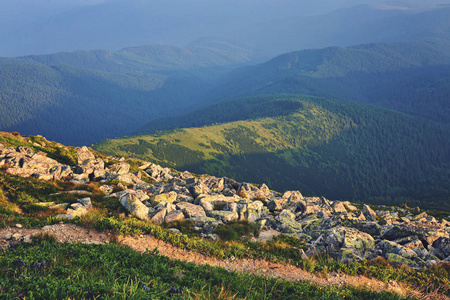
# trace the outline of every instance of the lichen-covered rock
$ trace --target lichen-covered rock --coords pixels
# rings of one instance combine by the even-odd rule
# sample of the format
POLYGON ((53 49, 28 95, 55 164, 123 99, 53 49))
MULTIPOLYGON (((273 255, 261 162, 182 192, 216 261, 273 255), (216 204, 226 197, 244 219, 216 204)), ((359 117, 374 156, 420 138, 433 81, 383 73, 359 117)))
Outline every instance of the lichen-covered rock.
POLYGON ((84 198, 82 198, 77 200, 77 202, 81 204, 87 209, 93 208, 92 207, 92 203, 90 198, 88 197, 84 198))
POLYGON ((184 220, 185 218, 184 214, 182 211, 178 210, 176 210, 169 212, 165 217, 165 222, 170 223, 175 221, 184 220))
POLYGON ((31 157, 34 153, 34 152, 31 148, 24 146, 19 146, 16 148, 16 152, 26 155, 31 157))
POLYGON ((282 232, 286 233, 290 233, 301 232, 302 230, 302 225, 299 223, 295 221, 295 214, 288 210, 282 210, 279 215, 274 218, 278 221, 278 227, 282 232))
POLYGON ((248 204, 247 205, 247 213, 246 218, 247 218, 249 222, 254 222, 260 218, 261 217, 261 213, 264 206, 264 204, 260 201, 255 201, 248 204))
POLYGON ((352 248, 346 248, 344 247, 340 249, 339 254, 339 261, 345 263, 349 263, 363 260, 363 257, 360 256, 359 253, 352 248))
POLYGON ((85 145, 77 150, 77 164, 80 165, 84 164, 87 161, 96 159, 95 158, 95 157, 89 150, 85 145))
POLYGON ((259 189, 263 195, 267 198, 269 198, 271 194, 271 192, 269 188, 266 184, 263 183, 260 187, 259 189))
POLYGON ((368 205, 364 205, 362 211, 361 211, 363 215, 364 215, 366 220, 371 221, 376 221, 376 214, 368 205))
POLYGON ((136 192, 132 192, 131 191, 122 195, 120 199, 120 203, 134 216, 135 216, 140 219, 144 220, 148 220, 149 218, 149 208, 142 203, 143 200, 147 200, 149 197, 145 197, 142 193, 136 192))
POLYGON ((195 184, 189 185, 188 184, 188 189, 191 194, 193 197, 195 199, 201 195, 206 195, 211 193, 211 192, 208 186, 202 182, 201 181, 197 181, 195 184))
POLYGON ((212 210, 214 211, 208 211, 207 214, 208 216, 213 218, 218 219, 226 223, 232 221, 238 220, 238 214, 237 212, 225 211, 216 211, 212 210))
POLYGON ((214 205, 210 202, 202 198, 198 202, 199 205, 202 206, 205 211, 210 211, 214 210, 214 205))
POLYGON ((401 265, 402 264, 407 265, 413 268, 417 268, 419 267, 417 263, 416 264, 413 260, 406 258, 394 253, 389 253, 386 258, 388 262, 393 264, 397 264, 401 265))
POLYGON ((323 240, 324 245, 328 246, 332 246, 331 250, 337 251, 343 248, 349 248, 353 249, 358 252, 359 256, 364 257, 366 251, 373 249, 375 245, 374 239, 368 234, 357 230, 353 228, 343 227, 339 226, 334 228, 329 229, 326 233, 323 240))
POLYGON ((83 205, 79 203, 73 203, 75 204, 71 204, 70 208, 67 209, 68 214, 69 214, 75 217, 80 216, 82 216, 86 214, 87 212, 87 208, 83 205))
POLYGON ((296 199, 301 200, 303 198, 302 194, 298 191, 287 191, 283 194, 282 198, 284 199, 288 199, 293 195, 295 196, 293 197, 292 198, 292 202, 295 202, 296 199))
POLYGON ((160 210, 150 218, 150 221, 156 224, 162 224, 165 220, 165 218, 167 214, 167 209, 162 209, 160 210))
POLYGON ((433 242, 432 246, 437 250, 436 253, 436 257, 437 255, 440 259, 444 259, 450 256, 450 238, 444 237, 440 237, 433 242))
POLYGON ((267 206, 271 213, 272 212, 281 211, 283 208, 282 203, 283 205, 283 201, 279 200, 270 200, 267 206))
POLYGON ((155 196, 151 198, 151 201, 156 203, 167 202, 172 203, 176 201, 177 199, 177 193, 172 191, 172 192, 160 194, 155 196))
POLYGON ((334 214, 346 214, 347 212, 346 208, 345 207, 342 203, 338 201, 334 201, 332 205, 331 206, 334 214))
POLYGON ((208 202, 212 204, 213 205, 226 205, 229 203, 233 203, 237 202, 241 199, 240 198, 236 196, 225 196, 221 194, 209 194, 211 195, 200 194, 194 201, 195 204, 200 204, 201 200, 203 202, 208 202))
POLYGON ((106 172, 110 173, 121 174, 125 174, 129 173, 130 167, 130 165, 126 163, 121 162, 121 163, 114 164, 106 168, 106 172))
POLYGON ((144 171, 155 180, 160 182, 163 181, 167 181, 173 179, 173 177, 169 168, 164 168, 158 165, 152 164, 144 171))
POLYGON ((202 206, 186 202, 181 202, 176 204, 177 209, 182 211, 187 218, 198 217, 206 217, 206 215, 205 211, 202 206))
POLYGON ((113 187, 109 185, 103 185, 99 187, 100 191, 101 191, 106 195, 110 195, 113 191, 113 187))
POLYGON ((73 173, 72 169, 69 166, 65 165, 59 165, 55 166, 50 169, 50 173, 53 177, 53 180, 66 180, 72 177, 73 173))
MULTIPOLYGON (((117 180, 123 182, 127 184, 133 184, 131 185, 140 184, 144 184, 146 183, 142 180, 136 175, 132 173, 129 173, 125 174, 121 174, 114 178, 117 180)), ((138 174, 140 174, 139 172, 138 174)))
POLYGON ((436 230, 431 230, 427 228, 409 225, 397 224, 395 225, 394 225, 389 229, 384 232, 382 238, 384 239, 391 240, 393 240, 391 241, 410 236, 414 236, 421 240, 425 240, 426 238, 435 234, 436 234, 436 230))
POLYGON ((203 232, 206 233, 210 233, 218 226, 223 224, 223 222, 214 218, 208 217, 194 217, 189 219, 190 222, 192 222, 193 226, 196 227, 202 228, 203 232))
POLYGON ((85 160, 82 164, 78 164, 75 169, 75 173, 78 174, 87 174, 91 180, 103 176, 106 172, 104 168, 104 161, 101 159, 87 159, 89 160, 85 160))

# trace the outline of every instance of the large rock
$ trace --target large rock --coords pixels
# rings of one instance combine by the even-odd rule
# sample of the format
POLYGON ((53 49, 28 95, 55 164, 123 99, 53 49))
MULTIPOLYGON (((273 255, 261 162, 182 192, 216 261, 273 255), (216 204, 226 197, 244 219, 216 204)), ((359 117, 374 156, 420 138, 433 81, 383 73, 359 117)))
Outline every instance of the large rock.
POLYGON ((139 178, 139 177, 132 173, 128 173, 126 174, 122 174, 118 175, 115 179, 122 182, 129 184, 134 184, 132 185, 139 184, 145 184, 145 182, 139 178))
POLYGON ((264 204, 260 201, 258 200, 247 204, 247 214, 246 218, 247 218, 249 222, 254 222, 260 218, 261 218, 261 213, 264 206, 264 204))
POLYGON ((77 202, 81 204, 87 209, 93 208, 92 207, 92 203, 90 198, 88 197, 84 198, 82 198, 77 200, 77 202))
POLYGON ((444 259, 450 256, 450 238, 445 237, 441 237, 434 241, 432 245, 436 250, 435 252, 440 259, 444 259))
POLYGON ((237 212, 225 211, 208 211, 208 216, 213 218, 218 219, 226 223, 227 222, 238 220, 238 214, 237 212))
POLYGON ((368 205, 364 205, 362 211, 361 211, 364 215, 366 220, 371 221, 376 221, 376 214, 368 205))
POLYGON ((8 151, 2 159, 0 165, 8 167, 7 172, 11 174, 23 177, 28 177, 32 176, 44 180, 53 180, 54 178, 53 174, 50 173, 52 169, 61 166, 57 161, 49 158, 44 155, 33 154, 32 150, 26 147, 18 147, 17 151, 13 149, 8 148, 8 151))
POLYGON ((55 166, 50 169, 50 173, 53 177, 54 180, 66 180, 72 178, 73 174, 73 172, 71 168, 69 166, 65 165, 58 165, 56 166, 55 166))
POLYGON ((393 253, 389 253, 387 256, 387 261, 392 264, 405 265, 407 265, 413 268, 418 268, 418 265, 413 260, 403 257, 400 255, 393 253))
POLYGON ((223 224, 223 222, 214 218, 208 217, 193 217, 188 220, 192 222, 193 226, 198 228, 202 228, 203 232, 207 233, 211 233, 216 227, 223 224))
POLYGON ((333 213, 336 214, 346 214, 347 212, 346 208, 345 207, 342 203, 338 201, 334 201, 331 207, 332 207, 333 213))
POLYGON ((206 194, 210 194, 211 192, 209 188, 204 182, 198 181, 196 183, 188 186, 188 189, 191 194, 194 198, 198 198, 201 195, 206 194))
POLYGON ((156 224, 162 224, 165 220, 165 218, 167 214, 167 209, 162 209, 160 210, 150 218, 150 221, 156 224))
MULTIPOLYGON (((399 239, 411 236, 414 236, 425 242, 427 237, 434 236, 438 232, 422 227, 414 226, 407 224, 406 225, 400 224, 393 225, 389 230, 384 232, 382 238, 393 241, 399 239)), ((423 245, 426 247, 428 246, 428 242, 427 245, 423 245)))
POLYGON ((279 199, 275 199, 268 202, 267 206, 271 213, 278 211, 281 211, 283 208, 282 204, 286 202, 287 201, 277 200, 279 199))
POLYGON ((148 169, 145 170, 145 172, 155 180, 159 182, 171 180, 173 177, 169 168, 164 168, 158 165, 152 164, 151 164, 148 169))
POLYGON ((184 220, 185 218, 184 214, 182 211, 178 210, 176 210, 169 212, 165 217, 165 222, 169 223, 180 220, 184 220))
POLYGON ((207 202, 211 203, 213 205, 222 205, 224 206, 230 203, 234 203, 240 201, 240 198, 237 196, 225 196, 221 194, 201 194, 195 199, 194 203, 199 204, 202 202, 204 203, 207 202))
POLYGON ((152 202, 158 203, 165 202, 172 203, 176 201, 177 199, 177 193, 172 191, 172 192, 160 194, 155 196, 151 198, 152 202))
POLYGON ((413 258, 417 257, 417 255, 414 251, 399 244, 391 241, 385 240, 384 240, 377 244, 377 248, 381 250, 383 255, 387 258, 390 253, 396 254, 406 258, 413 258))
POLYGON ((332 228, 328 230, 325 236, 324 241, 327 245, 332 250, 336 251, 342 248, 348 249, 350 248, 356 250, 360 255, 358 256, 364 257, 364 255, 368 250, 372 250, 374 248, 375 244, 373 237, 366 233, 357 230, 353 228, 344 227, 338 226, 339 227, 332 228))
POLYGON ((202 206, 193 204, 188 202, 181 202, 176 204, 177 209, 181 210, 185 215, 187 218, 198 217, 206 217, 206 215, 205 211, 202 206))
POLYGON ((126 163, 121 162, 121 163, 114 164, 108 167, 107 166, 106 172, 110 173, 121 174, 125 174, 129 173, 130 167, 130 165, 126 163))
POLYGON ((149 208, 142 203, 142 201, 149 199, 149 197, 143 193, 139 193, 140 191, 139 192, 129 191, 121 196, 120 201, 121 204, 134 216, 135 216, 140 219, 144 220, 148 220, 149 218, 149 208))
POLYGON ((303 199, 303 198, 302 194, 298 191, 287 191, 283 194, 282 198, 288 200, 286 199, 290 199, 294 202, 296 198, 297 199, 299 200, 303 199), (291 196, 295 196, 293 197, 291 198, 291 196))
POLYGON ((81 165, 90 160, 94 160, 95 158, 95 157, 89 150, 85 145, 77 150, 77 164, 80 165, 81 165))
POLYGON ((279 215, 275 217, 276 221, 278 221, 278 227, 282 232, 286 233, 290 233, 301 232, 302 230, 302 225, 299 223, 295 221, 295 214, 288 210, 282 210, 279 215))

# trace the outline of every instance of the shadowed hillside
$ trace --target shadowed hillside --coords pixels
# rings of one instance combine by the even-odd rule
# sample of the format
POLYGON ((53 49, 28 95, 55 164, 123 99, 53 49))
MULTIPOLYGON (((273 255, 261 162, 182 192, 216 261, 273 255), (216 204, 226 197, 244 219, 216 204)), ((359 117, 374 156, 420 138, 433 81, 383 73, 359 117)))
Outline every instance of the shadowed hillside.
MULTIPOLYGON (((389 201, 420 203, 421 206, 434 207, 445 204, 441 201, 448 198, 450 178, 449 169, 450 156, 449 127, 423 119, 365 105, 305 96, 268 96, 221 103, 210 108, 212 117, 219 112, 222 116, 221 122, 231 122, 194 128, 185 128, 114 140, 106 140, 94 146, 99 151, 148 159, 167 166, 198 172, 230 177, 257 183, 265 182, 275 189, 282 190, 298 188, 311 196, 319 191, 327 197, 334 199, 347 199, 385 203, 389 201), (246 115, 245 111, 253 111, 257 104, 260 112, 246 115), (278 107, 277 111, 264 108, 278 107)), ((207 108, 199 112, 190 115, 171 125, 175 127, 211 125, 207 108), (204 114, 204 123, 188 121, 204 114)))

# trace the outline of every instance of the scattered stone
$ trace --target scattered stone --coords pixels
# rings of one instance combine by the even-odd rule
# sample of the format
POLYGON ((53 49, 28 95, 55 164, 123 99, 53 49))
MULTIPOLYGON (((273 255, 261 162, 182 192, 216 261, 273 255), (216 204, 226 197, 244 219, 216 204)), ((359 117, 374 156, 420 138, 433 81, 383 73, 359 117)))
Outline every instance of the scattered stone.
MULTIPOLYGON (((45 180, 64 180, 85 184, 91 181, 106 182, 98 188, 107 196, 116 197, 130 214, 144 220, 149 220, 158 224, 184 220, 192 221, 193 229, 201 231, 202 237, 214 239, 218 237, 211 232, 219 225, 236 220, 245 220, 256 223, 262 231, 259 241, 264 239, 265 233, 269 232, 268 238, 281 233, 292 235, 304 240, 308 247, 307 251, 299 250, 302 257, 328 252, 343 262, 349 262, 382 257, 393 263, 406 264, 413 268, 419 268, 450 260, 450 251, 449 222, 432 217, 419 210, 410 210, 399 208, 373 211, 367 204, 360 210, 348 201, 330 201, 322 197, 305 197, 298 191, 288 191, 282 195, 272 191, 264 184, 257 186, 246 183, 241 183, 225 177, 220 178, 206 175, 194 176, 186 171, 181 173, 144 161, 140 168, 143 172, 130 173, 130 165, 122 158, 116 163, 105 168, 104 160, 95 157, 87 147, 80 147, 77 152, 77 167, 71 167, 49 158, 45 152, 35 152, 29 147, 6 148, 0 143, 0 164, 8 173, 26 177, 33 177, 45 180), (113 187, 107 183, 111 180, 117 180, 122 191, 113 193, 113 187), (151 179, 151 183, 144 182, 141 176, 151 179)), ((72 194, 82 197, 75 203, 40 202, 36 204, 45 207, 66 209, 67 213, 58 217, 70 219, 86 214, 92 207, 91 192, 74 190, 50 195, 72 194)), ((28 242, 30 237, 9 233, 4 238, 10 240, 28 242)), ((171 228, 172 232, 179 232, 176 228, 171 228)))

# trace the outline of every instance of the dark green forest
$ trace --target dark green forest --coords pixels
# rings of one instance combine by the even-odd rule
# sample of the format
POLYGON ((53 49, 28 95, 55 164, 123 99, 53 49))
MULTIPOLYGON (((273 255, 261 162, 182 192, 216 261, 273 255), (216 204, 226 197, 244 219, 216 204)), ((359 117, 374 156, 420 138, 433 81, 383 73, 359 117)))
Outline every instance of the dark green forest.
POLYGON ((229 69, 233 65, 243 63, 248 60, 245 50, 231 52, 226 48, 231 46, 222 44, 215 48, 195 47, 188 49, 166 46, 152 46, 129 48, 116 52, 98 50, 12 58, 0 58, 0 130, 20 132, 24 134, 41 134, 51 139, 73 145, 91 144, 104 138, 119 137, 135 130, 150 120, 184 113, 201 106, 203 101, 201 97, 212 85, 215 78, 229 69))
POLYGON ((275 190, 299 189, 304 195, 321 195, 333 199, 360 201, 378 204, 417 205, 431 209, 450 209, 450 126, 422 118, 368 105, 315 97, 287 96, 263 96, 220 103, 191 114, 172 124, 175 127, 201 126, 213 124, 205 127, 155 132, 151 135, 104 141, 94 147, 98 150, 108 153, 132 155, 140 158, 149 159, 166 166, 198 173, 207 173, 257 183, 266 183, 275 190), (214 120, 231 123, 216 124, 214 120), (222 118, 214 119, 219 113, 222 118), (260 127, 271 133, 262 132, 260 127), (246 119, 244 123, 234 122, 246 119))
POLYGON ((213 99, 220 100, 230 99, 230 97, 286 93, 314 95, 372 104, 428 118, 435 121, 450 123, 450 106, 448 100, 450 96, 450 42, 445 39, 432 39, 421 41, 392 44, 369 44, 345 48, 335 47, 294 52, 281 55, 265 63, 233 71, 210 95, 213 99))
MULTIPOLYGON (((229 43, 201 44, 183 48, 168 46, 149 46, 128 48, 115 52, 97 50, 0 59, 0 130, 20 132, 24 134, 41 134, 51 139, 74 145, 90 144, 104 139, 151 131, 155 129, 167 129, 179 127, 177 118, 188 120, 183 115, 214 103, 239 96, 288 93, 313 95, 372 104, 427 118, 434 121, 449 123, 450 109, 448 101, 450 97, 450 43, 445 39, 431 39, 426 41, 391 44, 371 44, 344 48, 336 47, 287 53, 262 64, 237 69, 237 65, 251 62, 251 54, 249 50, 229 43), (157 120, 165 117, 176 117, 169 120, 157 120)), ((240 119, 260 114, 260 108, 256 106, 245 113, 239 111, 240 119)), ((198 126, 206 116, 190 120, 189 126, 198 126)), ((213 113, 209 119, 222 122, 221 113, 213 113)))

